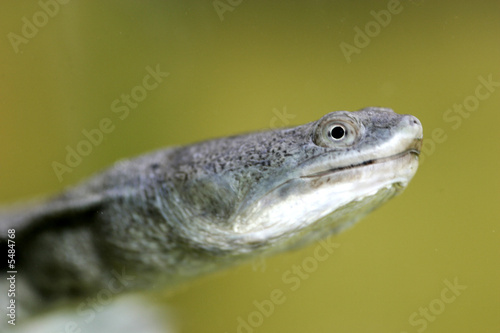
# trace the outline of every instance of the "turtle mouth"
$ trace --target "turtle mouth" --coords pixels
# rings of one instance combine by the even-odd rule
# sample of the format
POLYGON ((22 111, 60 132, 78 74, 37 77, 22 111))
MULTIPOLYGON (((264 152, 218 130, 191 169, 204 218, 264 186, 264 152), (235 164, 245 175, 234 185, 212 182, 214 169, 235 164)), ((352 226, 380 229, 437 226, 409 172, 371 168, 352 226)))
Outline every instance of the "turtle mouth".
POLYGON ((334 173, 350 169, 353 169, 366 166, 371 165, 382 163, 398 159, 405 157, 409 155, 413 155, 417 157, 421 154, 420 153, 421 140, 418 140, 416 146, 399 153, 390 156, 374 159, 367 160, 362 162, 333 168, 318 172, 308 175, 301 176, 300 178, 311 178, 320 177, 334 173))

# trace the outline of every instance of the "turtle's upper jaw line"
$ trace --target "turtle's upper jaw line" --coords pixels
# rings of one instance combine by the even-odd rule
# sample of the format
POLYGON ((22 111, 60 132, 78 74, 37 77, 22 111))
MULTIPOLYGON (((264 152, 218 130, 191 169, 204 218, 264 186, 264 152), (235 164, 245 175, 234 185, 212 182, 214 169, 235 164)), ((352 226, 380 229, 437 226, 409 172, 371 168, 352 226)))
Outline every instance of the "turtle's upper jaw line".
POLYGON ((301 176, 300 178, 310 178, 319 177, 349 169, 361 167, 374 164, 381 163, 400 158, 409 154, 412 154, 418 157, 421 151, 417 148, 411 148, 409 149, 397 154, 385 157, 374 159, 367 160, 356 164, 352 164, 341 166, 318 172, 308 175, 301 176))

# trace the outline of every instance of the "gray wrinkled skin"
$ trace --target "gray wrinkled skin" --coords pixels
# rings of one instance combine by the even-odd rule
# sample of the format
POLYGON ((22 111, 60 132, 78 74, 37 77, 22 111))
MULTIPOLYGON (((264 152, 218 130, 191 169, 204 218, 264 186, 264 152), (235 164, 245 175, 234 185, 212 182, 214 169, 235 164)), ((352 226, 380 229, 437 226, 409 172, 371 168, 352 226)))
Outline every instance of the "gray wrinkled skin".
POLYGON ((106 171, 44 203, 16 213, 0 215, 1 235, 6 235, 7 228, 17 228, 16 245, 19 251, 18 276, 32 293, 25 298, 36 299, 34 307, 57 301, 92 295, 108 285, 118 271, 132 277, 125 287, 131 290, 171 285, 195 276, 241 262, 257 256, 286 250, 327 236, 343 229, 402 190, 416 171, 423 128, 414 116, 396 114, 391 109, 367 108, 356 112, 333 112, 314 122, 292 128, 274 130, 212 140, 187 146, 162 150, 133 159, 119 162, 106 171), (336 141, 330 134, 330 129, 339 125, 345 129, 344 136, 336 141))

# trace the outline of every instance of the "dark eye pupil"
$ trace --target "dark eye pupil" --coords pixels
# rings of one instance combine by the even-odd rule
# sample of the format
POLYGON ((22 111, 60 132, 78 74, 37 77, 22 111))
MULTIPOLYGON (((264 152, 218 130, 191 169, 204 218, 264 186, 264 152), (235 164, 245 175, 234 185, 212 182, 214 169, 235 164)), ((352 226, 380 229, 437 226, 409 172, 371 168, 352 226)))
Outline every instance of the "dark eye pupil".
POLYGON ((345 130, 342 126, 336 125, 338 126, 335 126, 331 129, 330 134, 333 139, 338 140, 342 139, 345 135, 345 130))

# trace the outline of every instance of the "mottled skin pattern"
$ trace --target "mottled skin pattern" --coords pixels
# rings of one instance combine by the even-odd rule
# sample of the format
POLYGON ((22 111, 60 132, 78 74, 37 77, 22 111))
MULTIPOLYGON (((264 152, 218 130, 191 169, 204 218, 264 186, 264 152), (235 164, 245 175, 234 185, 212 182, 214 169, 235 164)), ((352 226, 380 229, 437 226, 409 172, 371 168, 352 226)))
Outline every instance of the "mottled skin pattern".
MULTIPOLYGON (((396 114, 389 109, 368 108, 354 113, 344 111, 331 113, 317 121, 293 128, 274 130, 212 140, 188 146, 157 151, 137 158, 116 163, 113 167, 51 200, 21 212, 0 216, 2 236, 8 228, 16 228, 19 257, 19 275, 33 291, 32 297, 44 304, 50 301, 92 295, 104 288, 117 272, 133 277, 126 288, 137 289, 168 285, 260 255, 281 251, 300 243, 312 241, 337 230, 333 223, 343 215, 342 223, 356 220, 395 194, 397 186, 386 187, 378 197, 361 198, 348 209, 316 216, 304 213, 303 224, 300 216, 288 216, 290 228, 286 221, 265 221, 264 214, 278 201, 297 203, 303 190, 310 194, 319 189, 333 186, 333 175, 344 175, 344 169, 361 169, 379 159, 405 152, 413 156, 420 149, 421 127, 415 117, 396 114), (343 125, 348 132, 343 140, 333 140, 328 136, 332 121, 343 125), (408 134, 408 127, 416 130, 408 134)), ((356 182, 357 174, 345 172, 348 182, 356 182)), ((410 174, 399 186, 404 187, 414 171, 410 174)))

